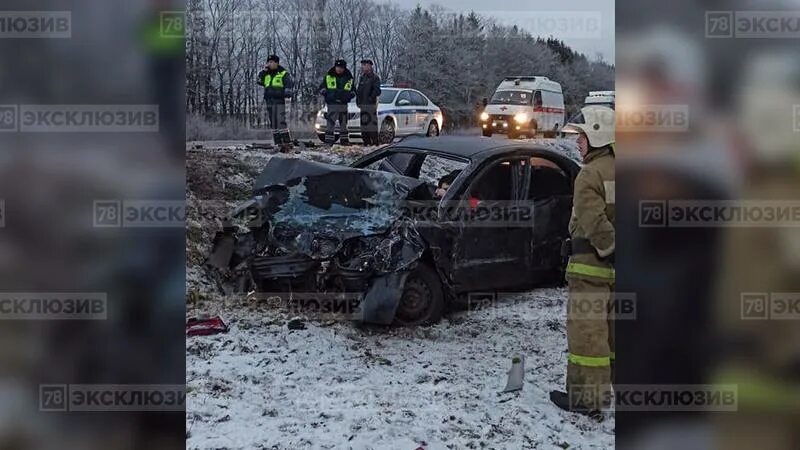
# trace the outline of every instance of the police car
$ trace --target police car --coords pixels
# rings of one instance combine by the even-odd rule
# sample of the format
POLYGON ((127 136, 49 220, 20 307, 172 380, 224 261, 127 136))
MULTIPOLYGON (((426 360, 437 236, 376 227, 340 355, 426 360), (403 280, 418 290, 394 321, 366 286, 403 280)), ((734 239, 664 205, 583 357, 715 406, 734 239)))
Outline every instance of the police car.
MULTIPOLYGON (((443 127, 443 116, 440 108, 421 92, 414 89, 388 86, 382 86, 378 109, 378 118, 381 143, 390 143, 398 136, 418 135, 433 136, 438 136, 443 127)), ((353 99, 348 105, 348 130, 350 139, 361 139, 360 118, 360 110, 353 99)), ((314 127, 319 139, 323 141, 325 136, 327 107, 324 107, 317 115, 314 127)))
POLYGON ((595 105, 607 106, 612 109, 615 109, 615 91, 590 91, 586 97, 584 101, 584 106, 595 105))

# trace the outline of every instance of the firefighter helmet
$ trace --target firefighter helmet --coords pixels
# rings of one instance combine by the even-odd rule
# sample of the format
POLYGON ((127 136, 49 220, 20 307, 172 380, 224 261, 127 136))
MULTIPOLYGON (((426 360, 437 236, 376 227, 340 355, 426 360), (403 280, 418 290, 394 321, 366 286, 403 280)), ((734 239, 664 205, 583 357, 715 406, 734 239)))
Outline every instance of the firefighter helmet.
POLYGON ((596 148, 604 147, 615 142, 615 111, 607 106, 595 105, 592 105, 582 108, 580 113, 573 117, 564 128, 564 132, 571 133, 584 133, 591 147, 596 148))

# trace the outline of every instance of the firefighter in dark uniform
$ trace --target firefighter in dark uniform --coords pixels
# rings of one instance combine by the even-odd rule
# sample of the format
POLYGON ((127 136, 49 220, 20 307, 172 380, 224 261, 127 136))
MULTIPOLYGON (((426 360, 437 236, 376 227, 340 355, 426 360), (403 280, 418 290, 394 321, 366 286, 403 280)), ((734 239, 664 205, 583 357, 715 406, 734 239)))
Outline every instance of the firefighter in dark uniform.
POLYGON ((353 88, 353 76, 347 67, 346 61, 340 59, 335 62, 334 67, 329 70, 325 76, 319 88, 320 94, 324 96, 327 107, 325 142, 328 145, 333 145, 335 141, 335 128, 337 123, 339 124, 340 142, 343 145, 349 145, 349 134, 347 126, 348 116, 348 104, 355 95, 353 88))
POLYGON ((258 75, 257 80, 257 84, 264 87, 264 97, 267 115, 267 120, 269 128, 273 130, 274 141, 276 145, 287 145, 291 144, 291 139, 286 120, 286 108, 285 99, 292 97, 293 82, 287 70, 279 64, 280 58, 275 55, 269 56, 267 65, 258 75))
POLYGON ((361 133, 364 144, 370 146, 379 144, 378 104, 378 100, 381 94, 380 79, 374 71, 374 66, 372 60, 366 59, 361 61, 362 68, 362 72, 356 92, 356 102, 360 110, 360 117, 361 133))

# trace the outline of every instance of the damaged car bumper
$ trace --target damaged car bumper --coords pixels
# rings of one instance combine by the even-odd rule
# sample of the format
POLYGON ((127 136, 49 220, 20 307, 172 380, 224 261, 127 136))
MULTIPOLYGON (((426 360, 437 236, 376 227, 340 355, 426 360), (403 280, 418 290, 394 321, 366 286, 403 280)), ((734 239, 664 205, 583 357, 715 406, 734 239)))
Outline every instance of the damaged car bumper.
POLYGON ((234 209, 215 239, 207 264, 230 273, 239 280, 236 284, 240 289, 255 289, 262 292, 327 292, 358 293, 362 298, 360 309, 354 317, 365 322, 383 324, 391 323, 400 300, 405 279, 425 251, 425 243, 415 228, 414 222, 402 216, 392 204, 418 195, 427 196, 427 188, 418 180, 386 173, 324 164, 294 158, 273 158, 257 182, 254 198, 234 209))

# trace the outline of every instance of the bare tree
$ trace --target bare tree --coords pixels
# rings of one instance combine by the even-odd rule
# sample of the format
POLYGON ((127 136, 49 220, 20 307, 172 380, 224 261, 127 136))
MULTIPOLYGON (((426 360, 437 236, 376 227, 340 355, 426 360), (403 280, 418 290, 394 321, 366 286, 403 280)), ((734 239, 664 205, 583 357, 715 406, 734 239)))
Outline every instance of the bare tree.
POLYGON ((232 121, 257 127, 262 123, 262 88, 256 85, 255 77, 271 53, 277 54, 295 81, 295 91, 287 111, 293 120, 310 120, 321 103, 316 88, 335 58, 345 58, 355 67, 361 58, 371 58, 384 81, 408 83, 420 89, 444 109, 449 127, 474 126, 474 106, 484 97, 488 97, 503 77, 511 75, 544 75, 561 82, 569 109, 576 109, 588 91, 611 88, 614 81, 614 68, 597 55, 590 59, 552 37, 535 37, 516 27, 503 26, 475 13, 454 13, 438 7, 404 10, 391 3, 379 3, 374 0, 188 0, 186 54, 186 109, 188 113, 216 122, 232 121))

